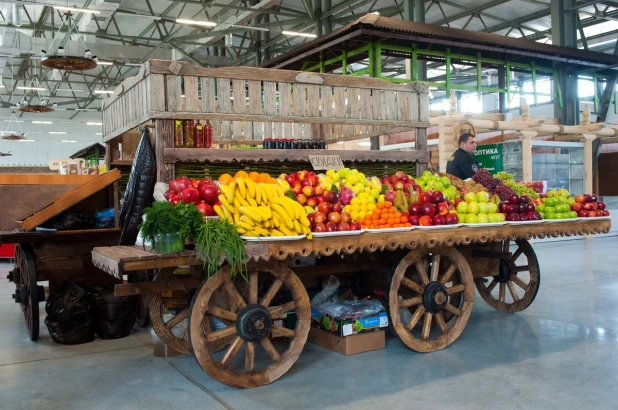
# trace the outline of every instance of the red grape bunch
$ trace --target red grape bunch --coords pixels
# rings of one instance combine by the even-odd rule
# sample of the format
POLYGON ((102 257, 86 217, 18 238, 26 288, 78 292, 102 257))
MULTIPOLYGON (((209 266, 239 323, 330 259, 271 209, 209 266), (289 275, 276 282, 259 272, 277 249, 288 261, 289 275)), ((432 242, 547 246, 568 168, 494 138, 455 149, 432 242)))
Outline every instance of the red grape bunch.
POLYGON ((482 185, 488 190, 490 194, 494 194, 498 195, 501 201, 508 201, 509 197, 516 194, 510 187, 504 185, 502 180, 495 178, 485 169, 481 169, 473 176, 473 180, 478 183, 482 185))

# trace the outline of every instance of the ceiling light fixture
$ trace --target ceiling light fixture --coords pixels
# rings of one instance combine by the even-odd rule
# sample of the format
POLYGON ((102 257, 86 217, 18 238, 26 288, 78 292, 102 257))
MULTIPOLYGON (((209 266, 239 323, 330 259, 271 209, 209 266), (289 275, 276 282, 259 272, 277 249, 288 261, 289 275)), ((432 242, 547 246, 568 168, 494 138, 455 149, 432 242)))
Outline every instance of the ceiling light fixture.
POLYGON ((99 94, 113 94, 114 92, 115 91, 105 90, 96 90, 92 93, 99 94))
POLYGON ((53 6, 54 9, 63 11, 76 12, 80 12, 94 14, 100 14, 100 11, 81 8, 68 7, 62 6, 53 6))
POLYGON ((99 126, 103 124, 100 122, 88 122, 85 124, 90 125, 92 125, 99 126))
POLYGON ((35 142, 35 140, 27 139, 23 139, 21 140, 17 141, 19 142, 35 142))
POLYGON ((96 63, 99 65, 112 65, 115 63, 108 61, 97 61, 96 63))
POLYGON ((56 135, 63 135, 67 133, 63 131, 62 131, 50 131, 49 134, 56 135))
POLYGON ((16 89, 25 90, 43 91, 46 91, 47 89, 42 87, 38 87, 22 86, 16 86, 16 89))
POLYGON ((270 29, 267 28, 255 27, 240 25, 236 25, 234 24, 229 27, 236 28, 238 28, 246 30, 260 31, 265 32, 270 32, 270 29))
POLYGON ((310 38, 316 38, 317 36, 316 34, 299 32, 291 31, 285 31, 285 30, 281 32, 283 35, 292 36, 298 36, 310 38))
POLYGON ((86 90, 80 89, 59 89, 61 88, 55 90, 58 92, 58 91, 69 92, 83 92, 86 90))
POLYGON ((51 121, 32 121, 32 124, 53 124, 53 122, 51 121))
POLYGON ((124 12, 116 11, 115 14, 117 15, 121 15, 125 16, 143 18, 158 21, 162 19, 160 16, 154 16, 141 14, 124 12))
POLYGON ((74 140, 62 140, 63 143, 75 143, 78 141, 74 140))
POLYGON ((201 21, 186 19, 176 19, 176 23, 182 24, 193 25, 205 26, 209 27, 213 27, 217 26, 217 23, 213 22, 205 21, 201 21))

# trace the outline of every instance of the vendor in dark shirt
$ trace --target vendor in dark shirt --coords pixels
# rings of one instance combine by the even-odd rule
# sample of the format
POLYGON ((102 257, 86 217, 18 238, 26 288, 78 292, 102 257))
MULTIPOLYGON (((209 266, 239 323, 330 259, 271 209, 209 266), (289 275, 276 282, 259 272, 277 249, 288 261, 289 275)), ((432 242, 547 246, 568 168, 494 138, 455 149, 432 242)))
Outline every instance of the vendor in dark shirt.
POLYGON ((474 135, 467 133, 463 133, 458 140, 459 147, 449 159, 447 163, 446 173, 459 177, 461 179, 468 179, 474 176, 479 169, 479 165, 473 156, 477 146, 477 143, 474 135))

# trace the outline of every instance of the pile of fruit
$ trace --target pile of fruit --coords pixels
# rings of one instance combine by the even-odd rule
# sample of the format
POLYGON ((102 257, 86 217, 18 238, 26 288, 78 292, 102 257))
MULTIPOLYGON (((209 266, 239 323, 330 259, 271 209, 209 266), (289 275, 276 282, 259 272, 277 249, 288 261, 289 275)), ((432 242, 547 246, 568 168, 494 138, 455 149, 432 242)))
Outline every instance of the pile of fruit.
POLYGON ((356 231, 361 229, 360 225, 354 220, 349 212, 344 212, 344 208, 341 202, 337 201, 333 203, 326 201, 319 204, 316 212, 312 212, 307 215, 310 225, 311 232, 331 232, 356 231))
POLYGON ((606 205, 604 202, 598 201, 598 197, 593 194, 586 194, 580 195, 574 197, 575 203, 571 204, 571 212, 577 212, 577 216, 582 218, 595 217, 610 217, 610 212, 606 209, 606 205))
POLYGON ((499 210, 506 215, 506 220, 515 222, 519 221, 523 222, 541 220, 542 216, 537 210, 535 205, 528 196, 524 196, 512 195, 507 202, 501 202, 499 206, 499 210))
POLYGON ((435 191, 431 192, 424 192, 420 194, 418 203, 411 204, 408 211, 410 223, 415 226, 453 225, 458 223, 458 219, 454 204, 447 199, 441 191, 435 191))
POLYGON ((199 180, 190 180, 184 176, 170 181, 169 186, 169 190, 165 192, 164 197, 167 201, 175 205, 181 202, 196 204, 199 211, 205 216, 215 216, 215 212, 212 207, 216 204, 220 205, 217 198, 220 194, 220 189, 211 179, 199 180))
MULTIPOLYGON (((514 181, 514 175, 503 171, 500 171, 494 175, 494 178, 501 180, 506 186, 511 188, 517 195, 522 196, 526 195, 536 200, 539 196, 535 190, 528 187, 527 184, 522 184, 514 181)), ((541 182, 541 191, 543 187, 541 182)), ((535 185, 537 188, 538 190, 538 185, 535 185)))
POLYGON ((501 201, 505 202, 510 200, 508 199, 516 194, 514 190, 504 184, 502 180, 495 178, 485 169, 480 169, 473 177, 474 181, 483 185, 487 189, 489 193, 498 195, 501 201))
POLYGON ((504 222, 506 219, 506 214, 498 212, 498 205, 494 202, 490 202, 490 198, 488 192, 483 192, 473 193, 471 192, 466 194, 463 201, 456 199, 456 210, 459 223, 474 224, 480 224, 504 222))
POLYGON ((397 210, 390 201, 385 201, 385 202, 377 204, 375 209, 365 216, 360 222, 360 227, 364 229, 381 229, 392 228, 409 227, 413 225, 408 221, 408 217, 397 210))

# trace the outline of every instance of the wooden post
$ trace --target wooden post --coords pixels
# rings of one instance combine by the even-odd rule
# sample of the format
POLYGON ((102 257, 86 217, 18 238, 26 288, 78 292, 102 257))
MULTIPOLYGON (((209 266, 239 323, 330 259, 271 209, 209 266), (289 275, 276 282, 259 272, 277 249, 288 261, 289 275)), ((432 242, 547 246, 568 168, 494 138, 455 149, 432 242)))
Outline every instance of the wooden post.
POLYGON ((449 103, 450 103, 449 111, 449 115, 453 115, 457 113, 457 99, 456 92, 453 88, 450 91, 449 103))
POLYGON ((438 146, 439 152, 438 169, 442 172, 446 172, 446 167, 448 159, 454 152, 457 148, 454 121, 448 117, 442 117, 439 122, 438 146))
POLYGON ((532 136, 524 136, 522 139, 522 157, 523 179, 525 181, 532 181, 532 154, 531 150, 532 146, 531 141, 532 143, 532 136))
POLYGON ((594 134, 583 134, 584 139, 584 185, 584 193, 593 193, 593 187, 594 189, 593 180, 593 142, 596 137, 594 134))
POLYGON ((163 154, 164 148, 173 148, 174 132, 174 120, 155 119, 154 139, 155 141, 154 147, 157 166, 157 182, 168 182, 175 177, 174 164, 166 164, 164 161, 163 154))
MULTIPOLYGON (((415 150, 420 151, 428 151, 427 136, 427 132, 426 128, 416 128, 415 150)), ((427 168, 427 163, 423 163, 417 162, 416 169, 417 176, 420 176, 427 168)))

